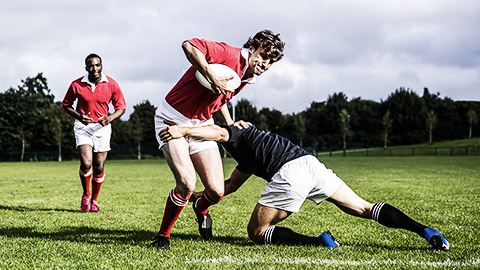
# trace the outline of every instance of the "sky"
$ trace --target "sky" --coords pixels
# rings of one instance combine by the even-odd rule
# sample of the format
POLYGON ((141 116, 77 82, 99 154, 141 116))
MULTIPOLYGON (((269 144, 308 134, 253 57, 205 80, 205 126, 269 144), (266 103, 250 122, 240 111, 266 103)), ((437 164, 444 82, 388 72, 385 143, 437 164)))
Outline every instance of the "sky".
POLYGON ((73 0, 0 0, 0 60, 0 92, 19 85, 21 81, 42 71, 56 100, 61 102, 70 83, 85 74, 84 58, 92 52, 102 56, 104 72, 119 83, 127 102, 127 113, 121 118, 127 120, 134 106, 146 100, 157 106, 190 65, 180 47, 184 40, 195 37, 224 42, 241 48, 248 37, 265 28, 279 34, 285 43, 284 58, 259 77, 257 85, 248 85, 232 102, 245 98, 259 109, 266 107, 288 113, 298 113, 308 108, 313 101, 322 102, 334 93, 343 92, 349 99, 360 98, 379 102, 401 87, 410 89, 421 96, 425 87, 432 93, 440 93, 441 98, 448 97, 454 100, 480 100, 480 0, 375 0, 348 1, 344 0, 298 0, 231 1, 223 0, 202 1, 188 0, 181 1, 73 0))

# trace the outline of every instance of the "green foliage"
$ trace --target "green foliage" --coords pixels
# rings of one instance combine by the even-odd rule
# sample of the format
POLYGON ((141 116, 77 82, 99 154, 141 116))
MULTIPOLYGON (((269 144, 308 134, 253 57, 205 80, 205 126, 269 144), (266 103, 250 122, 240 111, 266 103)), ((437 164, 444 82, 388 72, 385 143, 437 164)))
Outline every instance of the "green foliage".
MULTIPOLYGON (((282 135, 311 152, 337 150, 343 147, 344 127, 341 116, 342 110, 347 110, 349 117, 349 132, 345 133, 349 148, 371 148, 383 146, 407 145, 428 142, 431 136, 432 142, 480 136, 480 125, 477 120, 480 113, 480 101, 454 101, 449 98, 440 99, 440 93, 432 94, 425 87, 422 98, 411 90, 402 87, 398 89, 384 101, 378 102, 356 98, 350 99, 342 92, 331 94, 326 101, 319 102, 313 101, 307 109, 299 113, 285 114, 273 108, 265 108, 257 109, 249 100, 240 99, 235 107, 235 117, 252 123, 261 129, 282 135), (432 112, 436 117, 435 125, 426 127, 431 120, 432 112)), ((20 160, 22 152, 57 151, 61 147, 63 154, 71 158, 75 150, 74 139, 72 129, 73 119, 63 112, 60 104, 53 102, 54 98, 42 73, 37 76, 23 80, 21 85, 16 88, 11 88, 0 94, 0 152, 15 156, 14 160, 20 160)), ((128 145, 132 149, 144 144, 151 145, 156 144, 153 118, 156 108, 147 100, 134 106, 134 110, 127 121, 118 119, 111 124, 113 130, 111 143, 114 150, 117 145, 128 145)), ((225 122, 218 112, 214 114, 215 122, 221 124, 225 122)), ((34 156, 25 159, 36 160, 34 156)), ((228 103, 230 111, 233 107, 228 103)), ((144 151, 153 149, 141 149, 144 151)))
MULTIPOLYGON (((106 176, 99 199, 101 209, 100 213, 80 213, 81 187, 78 178, 78 162, 0 163, 0 189, 3 195, 0 200, 0 269, 236 269, 429 269, 438 267, 443 269, 478 268, 480 261, 480 238, 478 232, 480 225, 480 189, 478 171, 479 157, 329 158, 325 157, 320 160, 338 175, 359 195, 370 202, 386 202, 398 208, 417 221, 440 230, 450 242, 450 252, 433 251, 423 238, 404 230, 386 228, 371 220, 351 217, 327 201, 319 205, 307 200, 298 213, 294 213, 278 225, 291 228, 297 232, 313 236, 330 229, 342 246, 332 250, 320 247, 257 245, 249 240, 246 229, 250 215, 265 185, 265 181, 257 178, 250 179, 235 193, 225 197, 220 203, 210 208, 213 220, 214 240, 209 242, 201 240, 190 203, 183 211, 173 227, 171 251, 157 251, 147 246, 159 229, 167 196, 174 184, 173 176, 164 160, 120 161, 107 161, 106 176)), ((224 159, 224 172, 227 176, 236 165, 231 159, 224 159)), ((203 189, 199 181, 196 190, 203 189)))

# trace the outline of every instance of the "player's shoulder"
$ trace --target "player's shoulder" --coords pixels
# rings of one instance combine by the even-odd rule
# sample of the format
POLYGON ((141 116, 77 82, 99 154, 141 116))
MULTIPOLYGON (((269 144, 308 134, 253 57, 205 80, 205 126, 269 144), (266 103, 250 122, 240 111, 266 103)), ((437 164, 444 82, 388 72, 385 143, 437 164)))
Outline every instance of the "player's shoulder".
POLYGON ((107 78, 107 79, 109 83, 118 85, 117 81, 115 80, 111 77, 107 75, 104 76, 107 78))
POLYGON ((71 82, 70 87, 71 88, 75 88, 73 89, 79 88, 86 85, 86 83, 82 82, 82 81, 84 77, 83 76, 79 78, 78 78, 71 82))
POLYGON ((84 77, 83 75, 82 77, 80 77, 74 80, 71 84, 81 84, 84 77))
POLYGON ((117 81, 116 81, 111 77, 107 75, 105 75, 108 81, 108 83, 112 88, 112 85, 115 89, 120 90, 120 86, 117 81))

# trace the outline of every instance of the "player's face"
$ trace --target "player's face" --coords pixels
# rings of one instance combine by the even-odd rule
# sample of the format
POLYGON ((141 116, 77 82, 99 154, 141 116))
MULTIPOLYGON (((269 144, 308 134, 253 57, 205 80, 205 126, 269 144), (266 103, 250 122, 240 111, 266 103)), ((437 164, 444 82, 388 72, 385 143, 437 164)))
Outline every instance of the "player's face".
POLYGON ((86 70, 88 73, 90 81, 91 80, 92 80, 96 81, 101 79, 101 75, 103 66, 102 65, 100 59, 95 57, 87 60, 86 70))
POLYGON ((260 75, 262 74, 270 68, 273 63, 272 62, 267 56, 264 52, 264 49, 260 47, 256 50, 252 47, 250 47, 249 52, 249 70, 250 72, 255 74, 256 75, 260 75))

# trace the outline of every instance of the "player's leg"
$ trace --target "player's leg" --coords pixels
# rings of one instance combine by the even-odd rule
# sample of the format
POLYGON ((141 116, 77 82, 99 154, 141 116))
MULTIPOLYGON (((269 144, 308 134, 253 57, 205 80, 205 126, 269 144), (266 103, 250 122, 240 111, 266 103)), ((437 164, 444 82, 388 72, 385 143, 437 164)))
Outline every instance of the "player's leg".
POLYGON ((105 163, 108 153, 109 152, 98 152, 93 154, 93 172, 92 185, 91 212, 98 212, 99 210, 99 206, 97 201, 100 190, 105 178, 105 174, 104 169, 105 163))
POLYGON ((314 156, 303 156, 288 162, 282 166, 266 185, 264 190, 252 215, 248 228, 250 238, 258 243, 275 244, 304 245, 323 245, 329 247, 337 247, 338 245, 328 232, 323 233, 318 237, 313 237, 297 233, 288 228, 276 226, 275 225, 294 212, 298 212, 302 204, 314 189, 316 185, 314 171, 309 160, 312 159, 318 161, 314 156))
POLYGON ((224 192, 224 179, 222 161, 216 144, 211 144, 215 147, 211 147, 191 155, 191 159, 200 178, 205 187, 205 189, 201 197, 194 202, 193 207, 197 217, 197 221, 199 225, 199 231, 203 239, 208 240, 212 239, 212 221, 208 212, 208 207, 219 202, 223 198, 224 192))
POLYGON ((80 161, 79 176, 81 181, 83 192, 81 202, 81 208, 82 212, 89 212, 91 209, 91 200, 90 185, 90 181, 92 174, 92 157, 93 155, 92 150, 92 146, 88 144, 82 144, 77 147, 80 157, 80 161))
POLYGON ((195 171, 189 155, 189 147, 187 141, 183 138, 170 141, 161 148, 166 158, 168 164, 175 178, 176 185, 170 192, 166 204, 161 226, 159 231, 151 245, 160 249, 169 249, 169 240, 172 227, 176 220, 187 203, 190 196, 195 189, 196 179, 195 171))
POLYGON ((339 243, 335 243, 333 238, 326 232, 319 237, 312 237, 294 232, 292 229, 275 225, 288 217, 293 212, 289 212, 275 208, 264 206, 259 203, 258 202, 251 216, 248 226, 248 234, 250 239, 259 244, 274 244, 297 245, 312 245, 332 247, 337 247, 339 243))
POLYGON ((443 237, 440 232, 437 231, 417 222, 398 209, 386 203, 380 203, 372 204, 359 197, 359 196, 344 183, 342 183, 332 196, 330 196, 327 200, 333 203, 346 213, 356 216, 366 218, 370 218, 387 227, 405 229, 416 233, 423 238, 425 238, 434 248, 448 250, 448 242, 443 237))

